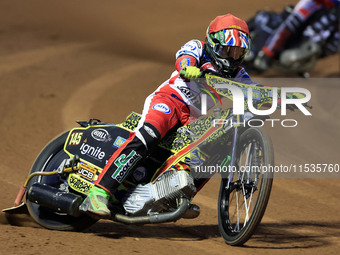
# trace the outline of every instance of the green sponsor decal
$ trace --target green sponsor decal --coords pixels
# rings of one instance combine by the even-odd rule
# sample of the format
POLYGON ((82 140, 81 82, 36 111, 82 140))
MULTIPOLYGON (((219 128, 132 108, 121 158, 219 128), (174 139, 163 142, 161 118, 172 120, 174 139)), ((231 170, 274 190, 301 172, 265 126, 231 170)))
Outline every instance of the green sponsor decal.
POLYGON ((123 154, 117 158, 114 162, 114 163, 117 167, 117 170, 113 173, 112 178, 116 180, 120 183, 122 182, 129 171, 139 160, 141 157, 142 156, 135 152, 137 151, 131 151, 131 153, 127 156, 124 154, 123 154))

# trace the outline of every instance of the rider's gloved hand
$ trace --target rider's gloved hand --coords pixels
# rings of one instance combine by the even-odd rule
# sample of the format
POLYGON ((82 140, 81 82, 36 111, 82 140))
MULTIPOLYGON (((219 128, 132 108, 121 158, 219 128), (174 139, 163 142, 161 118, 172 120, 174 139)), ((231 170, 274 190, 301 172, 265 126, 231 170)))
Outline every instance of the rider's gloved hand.
POLYGON ((293 93, 291 94, 287 94, 287 98, 292 99, 298 99, 305 98, 305 96, 303 94, 299 93, 293 93))
POLYGON ((187 66, 185 69, 181 70, 180 74, 182 78, 186 79, 187 80, 198 78, 201 76, 201 72, 199 68, 195 66, 187 66))

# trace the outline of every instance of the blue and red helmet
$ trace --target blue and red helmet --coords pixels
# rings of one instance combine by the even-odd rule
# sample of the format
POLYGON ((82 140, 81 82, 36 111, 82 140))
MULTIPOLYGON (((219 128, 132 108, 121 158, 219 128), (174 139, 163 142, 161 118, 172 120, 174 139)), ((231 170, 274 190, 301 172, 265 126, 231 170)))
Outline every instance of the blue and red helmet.
POLYGON ((242 62, 247 52, 250 48, 251 40, 247 23, 231 14, 226 14, 228 15, 219 16, 214 19, 210 24, 207 29, 206 34, 206 45, 209 56, 210 55, 214 68, 218 71, 228 74, 234 73, 242 62))

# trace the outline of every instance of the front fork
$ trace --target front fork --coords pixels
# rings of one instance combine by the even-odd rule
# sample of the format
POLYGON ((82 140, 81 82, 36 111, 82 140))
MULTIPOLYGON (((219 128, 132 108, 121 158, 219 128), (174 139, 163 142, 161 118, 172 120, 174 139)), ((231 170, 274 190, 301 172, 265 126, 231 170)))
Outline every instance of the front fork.
POLYGON ((237 149, 237 145, 238 137, 239 127, 237 126, 235 126, 234 129, 233 141, 232 146, 232 152, 231 156, 230 169, 231 169, 228 176, 227 184, 225 188, 228 189, 230 188, 230 184, 233 179, 234 173, 233 168, 234 170, 235 165, 237 149))
MULTIPOLYGON (((228 174, 228 178, 226 182, 223 183, 225 183, 225 187, 223 187, 227 190, 234 186, 230 185, 235 185, 239 187, 241 187, 238 185, 244 185, 244 187, 253 187, 252 181, 253 182, 251 174, 250 175, 246 169, 245 169, 242 176, 242 180, 238 180, 237 182, 233 183, 234 175, 239 173, 239 171, 235 171, 235 170, 239 170, 236 165, 236 160, 237 152, 239 144, 238 145, 239 139, 240 129, 239 125, 234 127, 234 132, 232 146, 232 150, 230 164, 230 170, 228 174)), ((254 162, 253 161, 253 150, 255 145, 251 145, 248 152, 246 156, 247 157, 246 166, 252 166, 254 162)), ((245 192, 244 195, 246 195, 245 192)))
MULTIPOLYGON (((225 186, 226 189, 229 189, 235 173, 236 165, 236 159, 237 153, 238 147, 237 149, 239 138, 240 132, 242 132, 245 130, 240 130, 240 115, 233 116, 233 117, 236 121, 235 125, 236 124, 233 128, 234 132, 232 143, 232 149, 230 165, 230 169, 231 169, 228 175, 228 179, 225 186)), ((249 184, 252 180, 250 175, 248 173, 246 180, 247 178, 246 182, 249 184)), ((263 120, 267 119, 270 117, 268 116, 261 116, 263 120)), ((247 159, 252 159, 252 155, 247 155, 247 159)), ((253 148, 250 148, 250 153, 253 153, 253 148)), ((248 162, 249 166, 253 164, 253 162, 248 162)), ((242 122, 245 123, 245 121, 242 122)))

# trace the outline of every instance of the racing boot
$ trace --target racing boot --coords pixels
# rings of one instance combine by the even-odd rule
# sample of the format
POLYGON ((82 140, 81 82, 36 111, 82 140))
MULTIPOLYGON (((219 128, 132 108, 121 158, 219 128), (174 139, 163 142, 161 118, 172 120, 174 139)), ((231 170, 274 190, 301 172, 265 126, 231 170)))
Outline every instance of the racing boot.
POLYGON ((90 189, 88 197, 87 195, 87 197, 80 206, 79 210, 84 212, 90 216, 94 218, 101 219, 105 219, 110 218, 111 214, 111 213, 108 207, 110 196, 108 192, 101 188, 94 186, 90 189))

